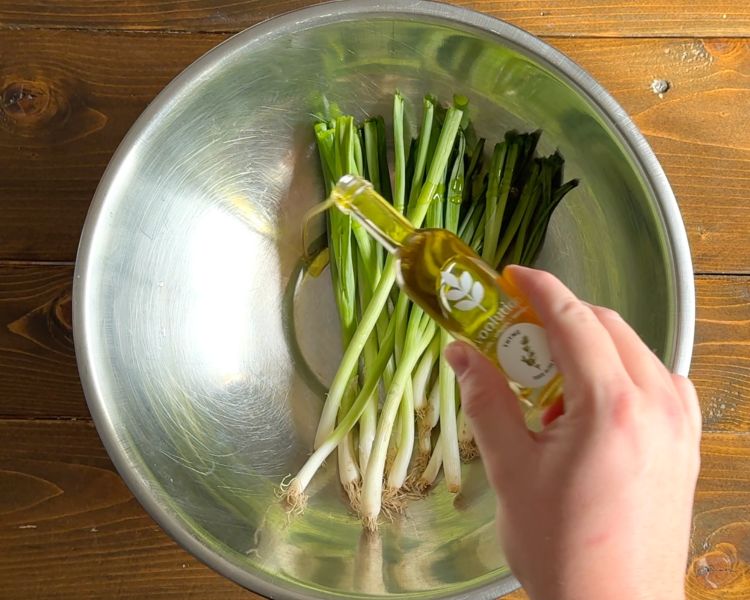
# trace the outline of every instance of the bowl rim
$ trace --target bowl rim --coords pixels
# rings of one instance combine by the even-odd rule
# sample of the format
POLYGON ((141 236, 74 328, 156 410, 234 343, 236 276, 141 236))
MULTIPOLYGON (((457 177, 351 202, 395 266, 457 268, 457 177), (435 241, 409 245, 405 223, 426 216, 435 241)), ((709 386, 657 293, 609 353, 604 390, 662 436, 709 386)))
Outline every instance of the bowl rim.
MULTIPOLYGON (((103 217, 108 191, 125 160, 156 115, 166 110, 195 80, 234 53, 266 36, 290 33, 302 27, 313 28, 341 20, 364 17, 427 18, 432 21, 472 28, 495 37, 500 44, 508 44, 525 52, 575 85, 578 92, 600 111, 631 153, 645 181, 650 187, 665 227, 674 268, 677 316, 673 343, 674 353, 672 369, 677 373, 687 375, 692 355, 695 321, 695 293, 692 262, 687 235, 675 196, 663 170, 648 143, 624 110, 599 83, 574 61, 536 36, 497 18, 469 9, 427 0, 416 0, 407 3, 400 0, 334 0, 278 15, 236 33, 207 52, 188 66, 165 87, 141 114, 121 142, 110 161, 95 192, 81 235, 75 267, 73 291, 73 319, 75 350, 81 383, 95 426, 113 464, 137 500, 166 533, 191 554, 216 571, 246 588, 269 597, 296 600, 334 597, 309 591, 286 589, 261 572, 254 573, 244 569, 212 550, 191 533, 185 521, 165 506, 154 493, 152 485, 135 469, 106 409, 107 402, 93 370, 88 337, 90 328, 85 311, 85 296, 90 270, 94 262, 92 238, 103 217)), ((433 597, 460 600, 497 598, 521 587, 519 581, 510 574, 466 592, 450 593, 433 597)))

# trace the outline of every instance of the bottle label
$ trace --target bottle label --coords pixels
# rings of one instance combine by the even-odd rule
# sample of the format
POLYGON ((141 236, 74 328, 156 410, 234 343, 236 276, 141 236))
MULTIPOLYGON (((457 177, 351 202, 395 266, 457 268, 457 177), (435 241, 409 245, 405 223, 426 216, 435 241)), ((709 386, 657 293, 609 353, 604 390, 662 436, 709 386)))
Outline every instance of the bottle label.
POLYGON ((498 339, 496 349, 498 362, 509 378, 524 387, 531 388, 541 387, 550 382, 557 373, 557 369, 551 358, 545 331, 542 327, 531 323, 517 323, 504 330, 498 339))
POLYGON ((454 329, 467 335, 482 352, 491 357, 494 352, 498 364, 510 380, 525 388, 541 388, 551 381, 557 373, 557 368, 552 361, 544 328, 533 323, 523 322, 525 309, 513 298, 506 297, 498 284, 497 275, 476 261, 460 257, 455 257, 442 266, 438 292, 439 303, 444 316, 454 324, 454 329))

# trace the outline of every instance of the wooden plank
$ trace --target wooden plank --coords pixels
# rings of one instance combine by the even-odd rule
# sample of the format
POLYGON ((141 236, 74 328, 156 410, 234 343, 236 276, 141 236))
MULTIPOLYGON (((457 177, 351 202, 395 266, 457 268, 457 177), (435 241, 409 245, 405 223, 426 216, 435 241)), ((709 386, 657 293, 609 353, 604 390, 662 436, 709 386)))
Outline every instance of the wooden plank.
POLYGON ((746 278, 700 278, 696 281, 697 303, 696 335, 690 376, 696 386, 701 400, 704 431, 750 432, 750 355, 747 348, 750 343, 750 280, 746 278))
POLYGON ((73 345, 71 304, 73 267, 66 266, 0 266, 0 383, 0 415, 19 417, 88 417, 88 412, 83 396, 78 376, 73 345))
POLYGON ((0 489, 5 490, 0 497, 0 578, 3 582, 2 598, 19 600, 29 598, 45 599, 160 598, 256 599, 261 597, 247 592, 215 573, 183 550, 164 533, 142 509, 115 471, 91 423, 63 421, 0 421, 0 489))
POLYGON ((510 0, 450 0, 451 4, 467 7, 510 22, 537 35, 545 36, 653 37, 668 36, 675 37, 750 36, 750 8, 747 4, 733 0, 720 0, 709 3, 697 3, 690 0, 676 0, 671 3, 654 0, 610 0, 606 3, 587 0, 525 0, 521 2, 510 0))
MULTIPOLYGON (((97 184, 94 177, 99 177, 109 156, 101 159, 93 171, 82 163, 75 165, 60 152, 49 146, 37 153, 46 155, 45 162, 27 163, 20 168, 31 177, 39 175, 49 178, 34 185, 22 180, 12 181, 12 175, 3 170, 23 163, 7 156, 0 157, 0 172, 3 178, 0 182, 0 259, 32 261, 74 261, 85 218, 97 184), (72 167, 70 177, 79 176, 72 171, 97 174, 92 176, 84 175, 84 180, 72 181, 56 178, 51 174, 55 160, 72 167), (50 194, 45 199, 42 194, 50 194)), ((111 139, 112 151, 119 141, 111 139)), ((6 153, 0 146, 0 156, 6 153)))
MULTIPOLYGON (((71 328, 71 291, 73 270, 71 266, 0 265, 0 380, 3 390, 0 400, 0 417, 60 417, 89 418, 77 374, 71 328)), ((704 430, 716 432, 750 432, 750 358, 746 350, 750 339, 750 277, 701 277, 696 280, 697 298, 697 317, 696 340, 691 374, 703 403, 704 430)))
POLYGON ((746 106, 750 105, 750 42, 738 40, 684 40, 617 40, 583 43, 573 40, 555 40, 554 45, 578 62, 606 87, 623 106, 646 137, 664 168, 678 199, 689 237, 695 269, 699 272, 750 272, 750 256, 741 248, 750 237, 750 136, 746 106), (655 79, 668 81, 670 88, 661 98, 649 88, 655 79))
POLYGON ((318 0, 87 0, 75 0, 63 4, 54 0, 36 0, 30 3, 19 0, 0 0, 0 27, 69 28, 152 31, 223 32, 236 32, 274 16, 319 3, 318 0))
MULTIPOLYGON (((79 229, 99 179, 114 149, 145 106, 180 70, 225 37, 217 35, 112 34, 72 31, 5 31, 0 36, 4 64, 0 84, 0 212, 10 218, 0 218, 0 259, 74 260, 79 229)), ((750 101, 750 40, 559 40, 553 42, 595 75, 634 118, 647 135, 672 182, 680 202, 692 246, 697 272, 750 273, 750 247, 743 242, 750 237, 750 138, 747 133, 745 108, 750 101), (654 77, 669 80, 671 88, 661 99, 648 88, 654 77)))
POLYGON ((35 32, 6 31, 0 34, 3 62, 0 74, 0 258, 32 260, 74 260, 81 227, 98 182, 112 154, 135 120, 157 93, 188 64, 224 38, 216 36, 169 36, 115 35, 61 31, 35 32))
MULTIPOLYGON (((0 489, 7 491, 0 498, 0 578, 5 598, 48 598, 77 600, 91 598, 257 598, 210 571, 172 542, 144 512, 113 469, 91 423, 58 421, 0 421, 0 489)), ((689 600, 745 599, 750 591, 748 573, 750 558, 750 527, 746 519, 750 506, 750 436, 743 434, 707 434, 703 442, 703 465, 696 498, 690 566, 687 571, 689 600)), ((508 597, 517 600, 527 598, 520 592, 508 597)))
POLYGON ((693 518, 693 533, 691 543, 691 559, 687 572, 687 597, 691 600, 743 600, 750 597, 750 513, 750 435, 711 434, 704 436, 702 447, 702 465, 693 518))
MULTIPOLYGON (((719 0, 709 3, 696 3, 689 0, 677 0, 671 4, 654 0, 611 0, 606 6, 583 0, 451 0, 447 3, 472 9, 505 20, 539 35, 624 37, 629 36, 750 36, 750 9, 745 3, 734 0, 719 0)), ((123 0, 116 2, 105 0, 74 0, 63 3, 52 0, 38 0, 32 3, 21 0, 3 0, 0 4, 0 23, 6 27, 63 28, 93 28, 106 29, 235 32, 272 16, 318 3, 311 0, 123 0)))

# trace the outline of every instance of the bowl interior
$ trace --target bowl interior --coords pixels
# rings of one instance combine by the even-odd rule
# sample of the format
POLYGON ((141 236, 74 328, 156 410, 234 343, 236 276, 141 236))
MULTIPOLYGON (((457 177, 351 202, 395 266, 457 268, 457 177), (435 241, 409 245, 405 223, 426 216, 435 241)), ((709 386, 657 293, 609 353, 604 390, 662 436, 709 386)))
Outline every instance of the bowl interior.
POLYGON ((322 399, 341 351, 328 274, 313 280, 299 271, 301 214, 323 197, 312 133, 313 116, 333 104, 354 115, 390 114, 392 94, 397 88, 408 98, 410 124, 418 123, 422 94, 432 93, 449 100, 455 91, 471 98, 471 114, 480 134, 496 141, 507 128, 543 129, 542 151, 560 150, 566 159, 567 175, 582 180, 554 217, 539 264, 559 274, 582 298, 618 309, 666 362, 673 365, 677 336, 676 272, 662 210, 633 152, 592 95, 587 95, 555 65, 556 55, 534 56, 529 44, 544 45, 503 24, 470 13, 431 8, 415 2, 417 17, 402 10, 371 12, 328 5, 270 22, 233 38, 185 71, 146 112, 123 144, 103 180, 82 241, 76 293, 76 331, 82 375, 96 423, 118 467, 140 499, 172 535, 213 566, 258 592, 286 597, 377 597, 419 593, 419 597, 490 597, 512 588, 493 529, 494 504, 479 463, 466 466, 464 492, 453 498, 439 484, 427 499, 412 504, 404 517, 383 525, 379 536, 363 536, 359 522, 346 509, 332 458, 314 480, 305 516, 288 519, 274 494, 282 480, 299 469, 310 451, 322 399))

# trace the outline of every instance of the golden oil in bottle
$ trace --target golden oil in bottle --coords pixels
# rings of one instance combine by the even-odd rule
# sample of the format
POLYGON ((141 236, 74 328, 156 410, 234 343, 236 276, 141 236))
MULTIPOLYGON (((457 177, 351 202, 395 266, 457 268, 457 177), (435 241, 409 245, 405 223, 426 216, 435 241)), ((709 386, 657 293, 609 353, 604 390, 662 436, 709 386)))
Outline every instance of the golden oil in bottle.
POLYGON ((530 305, 509 280, 492 269, 466 244, 456 235, 443 229, 415 229, 408 220, 379 195, 366 180, 354 176, 344 176, 332 190, 331 199, 340 210, 353 216, 396 258, 397 282, 409 297, 455 337, 471 343, 492 360, 506 375, 524 403, 537 409, 550 405, 562 392, 562 380, 551 358, 544 328, 530 305))

